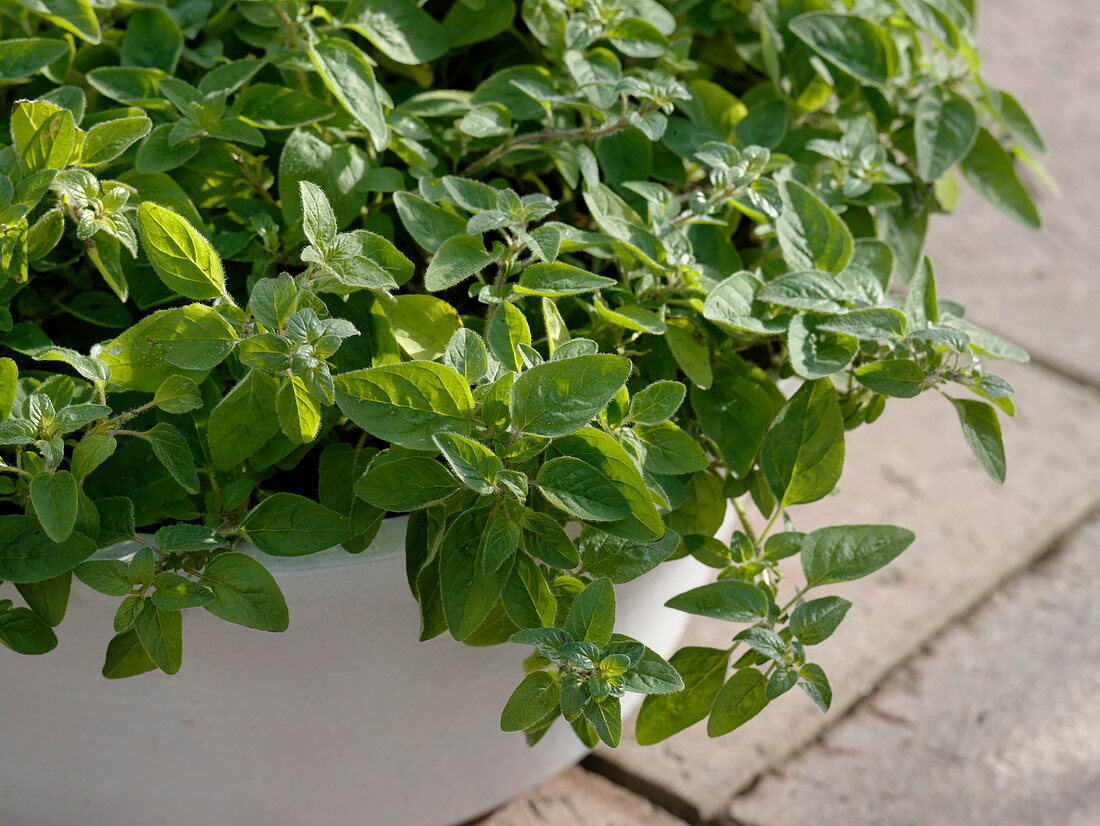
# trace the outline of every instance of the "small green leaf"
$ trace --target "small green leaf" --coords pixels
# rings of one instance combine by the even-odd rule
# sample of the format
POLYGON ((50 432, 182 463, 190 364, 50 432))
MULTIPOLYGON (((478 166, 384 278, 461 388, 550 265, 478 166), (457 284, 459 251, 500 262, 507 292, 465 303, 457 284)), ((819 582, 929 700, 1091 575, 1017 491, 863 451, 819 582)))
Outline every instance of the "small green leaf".
POLYGON ((28 655, 40 655, 52 650, 59 644, 55 632, 28 608, 17 607, 5 610, 0 607, 0 643, 17 653, 28 655))
POLYGON ((600 578, 588 584, 574 600, 565 619, 564 629, 574 640, 588 642, 602 647, 609 642, 614 631, 616 604, 614 587, 608 578, 600 578))
POLYGON ((799 677, 798 684, 803 690, 819 707, 823 712, 827 711, 831 705, 832 697, 831 687, 824 671, 820 666, 812 663, 807 663, 799 669, 798 675, 799 677))
POLYGON ((482 444, 466 437, 451 433, 444 433, 433 436, 434 441, 454 473, 462 483, 481 495, 493 494, 498 475, 503 469, 503 464, 495 454, 482 444))
POLYGON ((30 491, 35 513, 50 539, 61 544, 71 535, 76 522, 78 502, 78 491, 76 479, 70 471, 58 471, 54 473, 44 472, 36 474, 31 481, 30 491))
POLYGON ((226 295, 223 269, 220 259, 212 246, 186 219, 171 210, 150 201, 145 201, 138 208, 138 223, 145 252, 158 276, 172 290, 186 297, 198 300, 212 299, 226 295))
POLYGON ((844 71, 867 83, 878 86, 885 86, 897 71, 899 60, 897 48, 890 33, 877 24, 858 16, 825 12, 810 12, 799 16, 789 22, 790 31, 820 55, 844 71))
POLYGON ((169 424, 161 422, 141 435, 149 442, 156 457, 169 472, 179 485, 190 493, 195 493, 199 491, 200 484, 192 450, 186 439, 177 428, 169 424))
POLYGON ((119 679, 142 674, 156 669, 156 665, 146 652, 133 628, 115 636, 108 645, 102 673, 106 679, 119 679))
POLYGON ((134 586, 128 574, 128 567, 126 563, 118 560, 91 560, 77 565, 74 571, 76 578, 85 585, 100 593, 110 596, 126 596, 132 592, 134 586))
POLYGON ((814 269, 836 274, 841 272, 852 255, 854 242, 850 231, 838 215, 815 194, 805 186, 793 180, 787 182, 782 189, 783 208, 776 225, 777 236, 784 258, 791 267, 797 269, 814 269))
POLYGON ((178 610, 186 608, 203 606, 212 601, 213 595, 209 588, 177 573, 165 571, 157 575, 154 580, 155 590, 151 598, 151 603, 159 609, 168 610, 178 610))
POLYGON ((321 250, 328 250, 335 240, 339 228, 336 217, 322 188, 311 182, 303 180, 298 183, 302 203, 303 229, 310 243, 321 250))
POLYGON ((821 643, 835 631, 851 606, 851 602, 836 596, 828 596, 803 603, 796 607, 791 616, 790 625, 791 631, 799 641, 805 645, 813 645, 821 643))
POLYGON ((292 441, 301 444, 309 444, 316 438, 321 422, 321 406, 301 376, 294 375, 287 378, 280 387, 276 397, 276 407, 282 432, 292 441))
POLYGON ((914 120, 914 138, 916 143, 918 172, 922 180, 931 184, 967 155, 978 135, 978 117, 973 105, 960 96, 950 93, 937 86, 926 91, 918 100, 914 120))
POLYGON ((743 668, 737 670, 722 686, 715 697, 707 727, 707 734, 712 737, 718 737, 729 733, 757 715, 766 707, 768 700, 765 689, 766 679, 761 672, 753 668, 743 668))
POLYGON ((607 697, 601 700, 587 704, 583 711, 585 718, 596 732, 601 741, 611 748, 616 748, 620 744, 622 729, 622 716, 620 700, 616 697, 607 697))
POLYGON ((39 38, 22 38, 0 41, 0 81, 8 82, 22 79, 37 73, 67 53, 69 48, 63 40, 39 38))
POLYGON ((550 297, 558 297, 581 294, 612 286, 616 283, 614 279, 606 278, 566 264, 556 263, 536 263, 526 268, 522 273, 516 287, 517 293, 550 297))
POLYGON ((560 687, 548 671, 536 671, 527 675, 511 695, 502 712, 500 721, 501 729, 505 731, 520 731, 534 726, 558 707, 560 687))
POLYGON ((910 359, 890 359, 885 361, 868 363, 858 368, 854 374, 859 382, 874 392, 899 398, 913 398, 920 394, 925 388, 926 375, 920 365, 910 359))
POLYGON ((251 370, 215 407, 211 413, 207 428, 207 439, 215 468, 227 470, 243 462, 252 456, 278 432, 280 426, 277 410, 278 383, 274 378, 258 370, 251 370))
POLYGON ((987 403, 974 400, 950 399, 956 411, 966 440, 979 464, 994 481, 1003 483, 1006 476, 1006 460, 999 421, 995 409, 987 403))
POLYGON ((978 193, 1004 212, 1025 226, 1035 229, 1041 227, 1041 220, 1032 198, 1018 177, 1011 157, 996 139, 986 129, 981 129, 973 146, 961 163, 962 170, 967 180, 978 193))
POLYGON ((673 417, 685 398, 686 389, 681 382, 662 380, 652 383, 632 397, 629 412, 629 418, 642 424, 655 425, 673 417))
POLYGON ((178 672, 182 664, 183 645, 182 638, 182 616, 180 610, 166 610, 147 604, 134 621, 134 630, 142 647, 156 666, 166 673, 173 674, 178 672))
POLYGON ((424 277, 425 288, 433 293, 448 289, 477 274, 492 262, 493 257, 485 251, 484 242, 481 236, 457 235, 444 240, 433 256, 424 277))
POLYGON ((387 511, 402 512, 420 509, 445 500, 461 489, 460 483, 439 461, 420 456, 385 458, 380 457, 373 462, 366 472, 354 485, 356 495, 373 505, 387 511))
POLYGON ((309 47, 309 54, 315 68, 329 90, 353 118, 366 129, 375 150, 380 152, 388 147, 390 138, 382 101, 382 96, 369 61, 360 49, 349 40, 336 37, 325 37, 309 47))

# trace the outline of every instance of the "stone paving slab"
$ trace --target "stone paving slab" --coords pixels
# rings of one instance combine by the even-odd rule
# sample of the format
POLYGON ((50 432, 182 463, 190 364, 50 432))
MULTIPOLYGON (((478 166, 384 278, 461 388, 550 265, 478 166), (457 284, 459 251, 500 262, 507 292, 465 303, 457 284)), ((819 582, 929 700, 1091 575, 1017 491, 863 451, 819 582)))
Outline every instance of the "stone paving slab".
POLYGON ((687 826, 683 822, 645 800, 599 776, 574 767, 532 792, 514 801, 482 822, 477 826, 644 826, 687 826))
POLYGON ((1012 581, 971 616, 940 635, 929 649, 889 678, 877 692, 815 745, 732 804, 730 825, 763 826, 802 822, 823 826, 966 826, 979 823, 1000 826, 1094 826, 1100 822, 1100 679, 1100 565, 1100 519, 1094 519, 1072 537, 1057 554, 1012 581))
MULTIPOLYGON (((797 690, 783 696, 757 718, 726 738, 710 739, 700 724, 656 746, 640 747, 632 743, 598 753, 598 769, 689 820, 708 820, 722 811, 729 799, 769 768, 812 739, 944 625, 1050 546, 1054 538, 1081 520, 1100 500, 1100 394, 1035 366, 1018 366, 1001 371, 1017 388, 1021 402, 1017 418, 1003 422, 1009 469, 1007 483, 1001 488, 984 476, 965 449, 952 408, 935 393, 910 401, 892 401, 877 425, 849 434, 847 466, 839 494, 800 510, 797 527, 806 530, 826 524, 889 522, 911 528, 917 535, 916 543, 887 569, 859 582, 832 587, 855 604, 835 636, 811 652, 829 675, 834 689, 834 708, 824 716, 797 690)), ((701 620, 690 627, 688 644, 726 646, 735 626, 701 620)))
POLYGON ((1100 133, 1100 28, 1096 0, 1060 0, 1038 3, 1028 0, 985 0, 978 4, 978 37, 983 49, 983 71, 990 83, 1008 90, 1027 108, 1046 139, 1049 152, 1044 162, 1062 190, 1058 198, 1032 176, 1027 176, 1045 224, 1041 233, 1023 228, 963 186, 964 193, 955 216, 933 218, 929 248, 936 262, 941 297, 961 301, 972 318, 1012 337, 1031 350, 1035 358, 1100 387, 1100 338, 1094 309, 1100 305, 1100 278, 1096 272, 1100 255, 1100 236, 1095 227, 1095 217, 1100 210, 1100 157, 1094 136, 1100 133))

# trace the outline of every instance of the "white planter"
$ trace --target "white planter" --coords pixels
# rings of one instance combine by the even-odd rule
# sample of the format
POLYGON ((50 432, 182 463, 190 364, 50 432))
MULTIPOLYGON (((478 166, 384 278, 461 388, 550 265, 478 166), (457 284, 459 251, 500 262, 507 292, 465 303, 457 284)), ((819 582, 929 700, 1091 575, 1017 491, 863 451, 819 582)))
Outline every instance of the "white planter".
MULTIPOLYGON (((499 711, 521 677, 522 647, 470 648, 445 637, 418 643, 418 610, 404 580, 403 519, 387 520, 373 546, 358 557, 336 550, 297 559, 265 558, 283 588, 292 616, 288 633, 272 634, 236 627, 199 610, 185 612, 183 669, 175 676, 152 673, 117 682, 99 675, 117 601, 76 585, 56 651, 37 658, 0 652, 0 823, 15 826, 306 826, 442 826, 470 819, 562 770, 586 752, 561 720, 536 747, 528 749, 521 735, 499 732, 499 711)), ((668 564, 620 589, 618 628, 668 657, 682 635, 688 615, 660 607, 668 597, 701 583, 708 573, 691 558, 668 564)))

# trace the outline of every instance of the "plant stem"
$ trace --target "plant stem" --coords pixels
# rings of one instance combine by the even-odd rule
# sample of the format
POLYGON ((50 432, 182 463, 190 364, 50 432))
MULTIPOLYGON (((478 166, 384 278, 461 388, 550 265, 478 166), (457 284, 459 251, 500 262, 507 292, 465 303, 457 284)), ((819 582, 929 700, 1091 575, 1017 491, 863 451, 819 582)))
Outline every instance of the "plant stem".
POLYGON ((625 116, 615 121, 597 128, 585 127, 561 130, 547 129, 518 136, 504 142, 478 160, 467 166, 460 174, 464 176, 471 176, 489 166, 504 155, 529 144, 547 141, 572 139, 589 140, 613 134, 624 130, 630 126, 630 122, 625 116))

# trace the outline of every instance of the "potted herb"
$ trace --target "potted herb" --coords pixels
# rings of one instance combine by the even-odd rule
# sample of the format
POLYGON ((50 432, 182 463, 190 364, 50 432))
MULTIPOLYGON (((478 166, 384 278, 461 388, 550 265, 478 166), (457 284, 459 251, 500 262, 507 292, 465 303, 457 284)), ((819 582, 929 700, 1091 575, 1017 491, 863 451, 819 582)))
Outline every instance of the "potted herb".
POLYGON ((14 822, 161 823, 169 810, 219 823, 294 822, 366 812, 373 823, 438 824, 470 817, 563 766, 597 743, 619 744, 624 710, 642 700, 636 738, 652 744, 706 718, 710 735, 728 734, 796 685, 825 710, 832 691, 811 650, 835 631, 851 604, 817 589, 879 570, 914 540, 901 526, 839 525, 800 533, 797 506, 825 498, 840 480, 846 432, 875 421, 893 401, 939 391, 982 467, 999 482, 1006 473, 998 415, 1012 414, 1011 389, 986 362, 1027 357, 938 298, 932 264, 920 253, 929 216, 952 209, 960 176, 1018 221, 1037 227, 1036 209, 1013 169, 1043 146, 1018 102, 981 81, 967 0, 846 3, 842 0, 524 0, 357 0, 303 4, 293 0, 190 0, 169 6, 1 0, 0 58, 8 136, 0 169, 0 643, 33 659, 4 658, 0 811, 14 822), (674 648, 690 614, 730 621, 730 648, 674 648))

